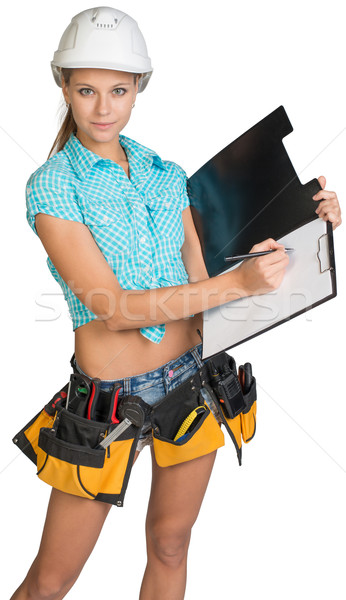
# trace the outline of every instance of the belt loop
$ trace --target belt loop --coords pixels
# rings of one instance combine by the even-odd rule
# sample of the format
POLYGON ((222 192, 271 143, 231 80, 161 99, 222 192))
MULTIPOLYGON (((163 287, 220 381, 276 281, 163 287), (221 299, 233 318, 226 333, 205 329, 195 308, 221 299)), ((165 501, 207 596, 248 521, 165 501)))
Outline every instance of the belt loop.
POLYGON ((126 395, 130 395, 131 393, 131 389, 130 378, 124 378, 123 383, 123 394, 126 395))
POLYGON ((199 368, 203 367, 203 361, 202 361, 200 356, 196 347, 193 347, 190 352, 195 360, 198 367, 199 368))

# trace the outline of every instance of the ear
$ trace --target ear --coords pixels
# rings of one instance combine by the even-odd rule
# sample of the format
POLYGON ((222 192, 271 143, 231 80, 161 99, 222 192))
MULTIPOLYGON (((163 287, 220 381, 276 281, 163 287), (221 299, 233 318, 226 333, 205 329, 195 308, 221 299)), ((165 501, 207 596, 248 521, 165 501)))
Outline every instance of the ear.
POLYGON ((135 98, 136 100, 136 96, 138 92, 139 84, 139 83, 141 76, 139 73, 136 77, 135 90, 135 98))

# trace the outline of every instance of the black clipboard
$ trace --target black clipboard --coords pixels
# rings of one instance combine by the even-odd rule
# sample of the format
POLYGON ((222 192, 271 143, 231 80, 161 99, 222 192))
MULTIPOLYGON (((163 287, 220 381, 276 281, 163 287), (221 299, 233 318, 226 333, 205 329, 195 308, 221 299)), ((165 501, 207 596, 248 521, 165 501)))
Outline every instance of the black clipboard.
MULTIPOLYGON (((306 225, 320 219, 315 212, 317 206, 311 197, 321 189, 317 178, 303 185, 300 181, 283 144, 283 138, 293 131, 284 107, 280 106, 274 111, 230 144, 200 168, 188 181, 188 191, 192 213, 209 276, 215 276, 229 269, 223 257, 248 253, 254 244, 269 237, 279 240, 298 230, 304 235, 306 225)), ((316 256, 320 263, 321 272, 329 271, 330 285, 321 297, 305 303, 304 307, 291 311, 280 320, 241 338, 226 345, 221 349, 229 349, 286 321, 336 296, 336 275, 332 225, 327 223, 322 234, 318 227, 308 228, 311 236, 316 236, 316 256)), ((204 352, 204 358, 211 355, 210 350, 204 352)))

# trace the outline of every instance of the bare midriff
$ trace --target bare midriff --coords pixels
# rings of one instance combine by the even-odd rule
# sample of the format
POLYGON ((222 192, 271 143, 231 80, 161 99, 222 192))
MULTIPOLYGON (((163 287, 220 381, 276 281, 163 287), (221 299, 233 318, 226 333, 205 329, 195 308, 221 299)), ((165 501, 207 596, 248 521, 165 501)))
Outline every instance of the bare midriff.
POLYGON ((110 380, 133 376, 153 370, 176 358, 201 341, 197 328, 202 332, 202 313, 186 319, 167 323, 164 337, 158 344, 150 341, 142 335, 138 329, 115 331, 109 331, 101 320, 94 320, 78 328, 75 332, 75 353, 77 363, 88 376, 110 380))

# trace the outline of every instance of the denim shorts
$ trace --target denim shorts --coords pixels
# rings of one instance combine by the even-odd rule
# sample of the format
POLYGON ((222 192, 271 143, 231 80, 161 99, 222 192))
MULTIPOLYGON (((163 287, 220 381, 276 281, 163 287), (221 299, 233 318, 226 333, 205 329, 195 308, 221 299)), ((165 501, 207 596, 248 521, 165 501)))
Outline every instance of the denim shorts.
MULTIPOLYGON (((169 392, 177 387, 182 383, 195 374, 198 370, 206 361, 201 359, 202 351, 202 344, 200 343, 184 353, 179 357, 166 363, 162 366, 148 372, 130 377, 117 380, 101 380, 100 385, 101 389, 109 391, 115 382, 121 385, 119 396, 132 394, 140 396, 148 405, 153 406, 169 392)), ((149 421, 144 423, 136 450, 141 451, 146 445, 152 445, 151 425, 149 421)), ((216 417, 215 409, 208 393, 202 388, 201 392, 205 400, 216 417)), ((79 366, 75 359, 74 361, 75 367, 81 373, 88 376, 79 366)))

